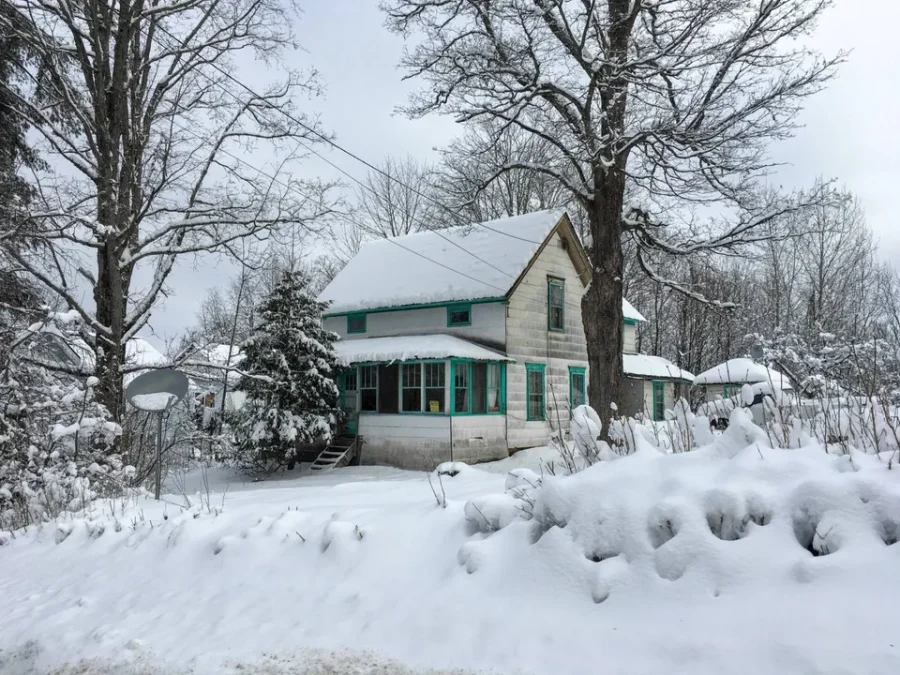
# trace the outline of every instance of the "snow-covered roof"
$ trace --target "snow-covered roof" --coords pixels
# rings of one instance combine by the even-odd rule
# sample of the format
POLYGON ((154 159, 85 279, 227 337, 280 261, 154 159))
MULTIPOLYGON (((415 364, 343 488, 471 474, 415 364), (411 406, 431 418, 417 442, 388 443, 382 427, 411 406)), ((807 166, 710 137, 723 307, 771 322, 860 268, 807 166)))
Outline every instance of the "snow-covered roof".
POLYGON ((735 358, 725 362, 696 376, 694 385, 759 383, 763 382, 771 382, 773 386, 783 390, 793 389, 788 378, 781 373, 756 362, 748 358, 735 358))
POLYGON ((645 322, 646 318, 630 303, 627 299, 623 298, 623 315, 625 319, 641 322, 645 322))
POLYGON ((626 376, 644 379, 675 379, 690 382, 694 381, 694 375, 687 371, 683 370, 671 362, 661 357, 641 354, 623 354, 623 368, 626 376))
POLYGON ((126 343, 126 361, 127 365, 145 366, 154 366, 166 363, 168 360, 163 354, 144 338, 136 336, 126 343))
POLYGON ((502 353, 451 335, 438 334, 436 335, 413 335, 345 340, 336 342, 334 348, 339 360, 345 364, 369 362, 385 362, 424 359, 460 358, 489 361, 512 361, 502 353))
MULTIPOLYGON (((505 297, 553 229, 565 214, 565 210, 555 209, 475 224, 372 241, 363 246, 353 259, 343 268, 320 294, 319 301, 330 302, 329 313, 342 313, 382 308, 505 297)), ((623 304, 625 317, 637 321, 646 320, 626 300, 623 304)))

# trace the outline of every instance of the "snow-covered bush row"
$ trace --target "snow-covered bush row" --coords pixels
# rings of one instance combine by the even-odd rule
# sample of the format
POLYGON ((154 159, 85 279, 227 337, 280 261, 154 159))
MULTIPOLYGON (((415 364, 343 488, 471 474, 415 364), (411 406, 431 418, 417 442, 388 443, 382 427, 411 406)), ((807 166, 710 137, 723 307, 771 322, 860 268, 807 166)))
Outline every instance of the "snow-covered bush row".
POLYGON ((794 449, 771 448, 764 433, 740 409, 733 414, 730 427, 707 446, 690 453, 662 453, 639 436, 635 452, 597 463, 569 477, 545 475, 522 484, 516 476, 509 479, 506 494, 481 496, 467 503, 465 514, 472 530, 482 533, 462 546, 458 560, 471 574, 490 564, 504 565, 507 551, 528 548, 539 563, 584 589, 597 603, 634 588, 651 589, 681 579, 686 592, 710 598, 748 584, 807 583, 822 575, 838 574, 850 567, 892 568, 900 559, 900 472, 887 469, 888 456, 859 453, 832 455, 816 444, 794 449))
POLYGON ((39 366, 19 363, 6 370, 0 389, 0 529, 9 529, 54 517, 62 511, 79 509, 98 496, 120 493, 133 474, 133 468, 125 465, 121 456, 109 453, 112 443, 123 430, 110 420, 105 408, 93 400, 93 377, 82 384, 75 378, 55 377, 39 366))

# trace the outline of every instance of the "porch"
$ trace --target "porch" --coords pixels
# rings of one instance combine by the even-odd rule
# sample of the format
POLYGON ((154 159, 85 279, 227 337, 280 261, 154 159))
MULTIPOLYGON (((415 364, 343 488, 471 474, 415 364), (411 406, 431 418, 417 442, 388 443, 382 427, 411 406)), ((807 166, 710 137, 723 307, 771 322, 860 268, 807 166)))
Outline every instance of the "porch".
POLYGON ((357 423, 356 431, 362 438, 361 463, 384 464, 413 469, 430 469, 444 461, 463 461, 472 463, 502 458, 508 455, 506 436, 506 364, 512 361, 501 352, 453 336, 429 335, 347 340, 336 344, 336 353, 346 365, 338 377, 342 407, 357 423))

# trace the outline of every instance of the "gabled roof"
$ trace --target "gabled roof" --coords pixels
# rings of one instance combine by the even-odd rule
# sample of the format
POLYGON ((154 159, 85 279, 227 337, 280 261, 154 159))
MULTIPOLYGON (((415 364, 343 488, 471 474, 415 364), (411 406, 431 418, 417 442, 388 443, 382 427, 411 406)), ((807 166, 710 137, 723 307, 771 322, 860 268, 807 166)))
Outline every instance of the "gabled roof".
MULTIPOLYGON (((326 314, 341 314, 360 311, 477 300, 504 299, 510 294, 553 232, 557 230, 571 246, 566 247, 584 284, 589 281, 590 273, 586 256, 563 209, 543 211, 481 223, 373 241, 366 244, 320 294, 319 300, 331 304, 326 314)), ((626 300, 623 306, 626 318, 638 321, 645 320, 626 300)))

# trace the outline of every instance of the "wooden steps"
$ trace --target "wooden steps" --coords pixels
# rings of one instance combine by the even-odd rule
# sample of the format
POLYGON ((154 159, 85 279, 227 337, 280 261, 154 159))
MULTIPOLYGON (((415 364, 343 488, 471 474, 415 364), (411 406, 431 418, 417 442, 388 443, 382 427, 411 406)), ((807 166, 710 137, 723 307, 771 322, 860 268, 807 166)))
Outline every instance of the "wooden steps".
POLYGON ((327 471, 337 467, 345 466, 355 455, 358 445, 358 436, 343 435, 335 438, 332 441, 316 458, 309 468, 310 472, 316 472, 327 471))

